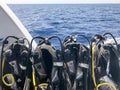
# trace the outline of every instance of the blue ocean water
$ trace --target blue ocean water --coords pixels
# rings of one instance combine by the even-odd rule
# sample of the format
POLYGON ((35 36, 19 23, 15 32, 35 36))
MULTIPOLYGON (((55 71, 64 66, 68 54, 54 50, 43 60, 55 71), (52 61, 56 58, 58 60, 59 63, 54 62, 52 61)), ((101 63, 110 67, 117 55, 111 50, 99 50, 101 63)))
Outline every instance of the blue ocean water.
MULTIPOLYGON (((61 38, 63 39, 65 36, 79 34, 83 34, 90 38, 91 37, 95 34, 101 34, 107 32, 111 32, 114 36, 119 37, 120 37, 120 4, 77 4, 71 5, 73 4, 67 5, 66 4, 60 5, 56 4, 52 5, 34 4, 26 5, 28 4, 25 4, 21 5, 9 5, 9 6, 18 17, 25 26, 28 29, 32 36, 38 36, 38 35, 46 37, 46 36, 57 35, 61 38)), ((82 39, 84 43, 85 42, 86 43, 87 42, 82 39)))

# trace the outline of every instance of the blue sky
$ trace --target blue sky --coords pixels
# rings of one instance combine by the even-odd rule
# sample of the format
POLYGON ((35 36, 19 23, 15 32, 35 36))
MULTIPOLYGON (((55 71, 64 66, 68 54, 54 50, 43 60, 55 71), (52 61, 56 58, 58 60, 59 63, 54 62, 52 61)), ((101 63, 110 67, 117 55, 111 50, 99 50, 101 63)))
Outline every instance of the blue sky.
POLYGON ((66 3, 64 4, 69 3, 67 4, 71 3, 69 4, 73 3, 77 4, 76 3, 80 4, 85 3, 120 3, 120 0, 2 0, 6 3, 11 3, 18 4, 23 3, 27 3, 40 4, 57 4, 55 3, 59 4, 63 4, 66 3))

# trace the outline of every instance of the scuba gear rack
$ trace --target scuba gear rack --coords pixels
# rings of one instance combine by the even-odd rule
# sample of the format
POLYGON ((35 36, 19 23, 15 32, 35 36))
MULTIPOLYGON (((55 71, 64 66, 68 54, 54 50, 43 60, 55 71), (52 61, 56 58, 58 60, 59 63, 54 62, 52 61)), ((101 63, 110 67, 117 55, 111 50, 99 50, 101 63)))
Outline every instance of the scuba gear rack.
POLYGON ((9 36, 4 39, 1 43, 2 43, 1 55, 0 68, 0 90, 120 90, 120 45, 114 36, 110 33, 105 33, 101 35, 98 34, 94 35, 91 39, 83 35, 77 34, 79 35, 73 35, 65 37, 63 41, 57 36, 44 37, 38 36, 33 38, 30 43, 26 38, 21 38, 13 36, 9 36), (110 43, 105 43, 108 39, 107 35, 111 36, 114 41, 114 43, 108 42, 110 43), (33 43, 35 39, 38 43, 36 48, 33 48, 33 43), (56 48, 53 44, 57 42, 55 41, 59 42, 59 48, 56 48), (87 45, 86 43, 79 41, 84 39, 86 40, 88 44, 87 45), (13 39, 15 40, 10 40, 13 39))

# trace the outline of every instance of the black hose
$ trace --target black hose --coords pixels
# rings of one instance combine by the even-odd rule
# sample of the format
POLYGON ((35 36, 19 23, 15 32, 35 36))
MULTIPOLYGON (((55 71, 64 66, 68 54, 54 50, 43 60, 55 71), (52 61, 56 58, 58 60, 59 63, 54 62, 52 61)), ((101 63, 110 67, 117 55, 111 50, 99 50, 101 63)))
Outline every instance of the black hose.
POLYGON ((59 40, 61 47, 61 51, 63 51, 63 45, 61 39, 57 36, 50 36, 52 37, 48 37, 48 41, 49 40, 53 38, 57 38, 59 40))
POLYGON ((67 38, 66 36, 63 42, 63 44, 70 42, 68 40, 70 39, 71 41, 71 36, 67 36, 67 38))
POLYGON ((30 49, 30 42, 27 40, 29 39, 23 38, 24 42, 26 40, 29 46, 30 49))
POLYGON ((79 36, 80 38, 80 36, 84 38, 88 41, 90 47, 90 40, 88 39, 89 38, 84 35, 78 34, 77 37, 79 36))
MULTIPOLYGON (((96 42, 96 46, 97 45, 102 41, 106 39, 105 38, 104 36, 99 34, 95 34, 93 38, 91 40, 91 44, 94 42, 96 42), (97 40, 98 38, 98 42, 97 40)), ((103 41, 103 43, 104 43, 104 42, 103 41)))
MULTIPOLYGON (((59 40, 61 47, 61 55, 62 57, 61 58, 65 64, 64 57, 64 49, 61 39, 57 36, 52 36, 47 38, 49 39, 47 40, 50 40, 54 38, 57 38, 59 40)), ((66 90, 65 84, 67 83, 63 81, 65 80, 62 78, 61 79, 60 81, 62 81, 60 85, 61 86, 63 86, 59 88, 62 88, 64 90, 66 90)), ((62 76, 63 75, 60 76, 61 78, 62 76)), ((61 71, 61 70, 60 69, 60 71, 61 71)), ((60 72, 59 71, 59 73, 60 73, 60 72)))
POLYGON ((113 39, 115 42, 115 43, 117 47, 118 43, 115 38, 112 34, 108 32, 109 33, 104 33, 103 36, 110 35, 113 39))
POLYGON ((57 36, 52 36, 47 38, 49 39, 47 40, 50 40, 54 38, 57 38, 59 40, 61 47, 62 60, 64 61, 64 49, 61 39, 57 36))
POLYGON ((62 57, 60 58, 64 61, 62 62, 66 62, 64 60, 64 49, 61 39, 57 36, 52 36, 47 39, 49 40, 53 38, 57 38, 59 40, 61 47, 61 53, 62 57))
POLYGON ((31 52, 32 50, 32 44, 35 39, 41 39, 43 43, 44 40, 45 42, 45 38, 40 36, 37 36, 35 37, 31 40, 30 47, 31 52))

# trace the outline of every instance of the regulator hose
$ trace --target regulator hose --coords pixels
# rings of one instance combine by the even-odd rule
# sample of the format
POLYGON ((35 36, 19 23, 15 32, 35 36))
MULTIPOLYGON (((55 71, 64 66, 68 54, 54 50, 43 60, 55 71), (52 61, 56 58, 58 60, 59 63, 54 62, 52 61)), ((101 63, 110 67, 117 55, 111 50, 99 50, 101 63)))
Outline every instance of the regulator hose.
POLYGON ((95 49, 97 45, 95 45, 97 44, 93 45, 92 50, 92 77, 95 88, 95 90, 99 90, 99 87, 106 85, 107 85, 113 88, 113 90, 117 90, 114 84, 106 82, 101 83, 97 84, 96 81, 94 67, 95 69, 94 63, 95 65, 94 59, 95 61, 95 56, 94 58, 95 53, 94 55, 95 49))

